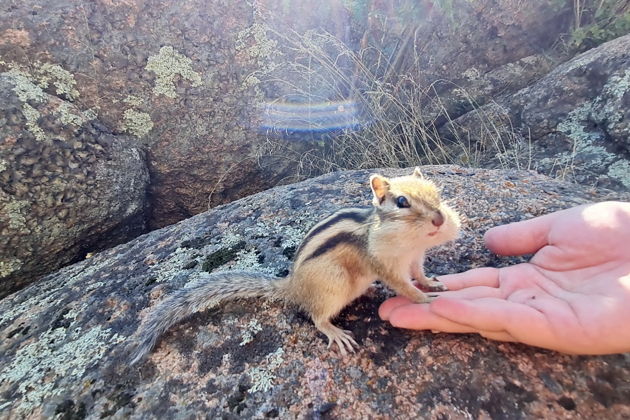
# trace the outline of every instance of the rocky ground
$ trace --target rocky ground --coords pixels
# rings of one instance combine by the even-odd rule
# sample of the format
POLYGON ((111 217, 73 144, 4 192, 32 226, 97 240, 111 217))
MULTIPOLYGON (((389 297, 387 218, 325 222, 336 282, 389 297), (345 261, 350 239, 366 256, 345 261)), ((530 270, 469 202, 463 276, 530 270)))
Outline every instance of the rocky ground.
MULTIPOLYGON (((149 233, 61 270, 0 301, 0 418, 152 418, 330 417, 525 418, 629 418, 630 394, 626 381, 630 374, 630 360, 626 354, 596 357, 570 356, 520 345, 491 342, 477 336, 408 332, 395 329, 378 320, 377 307, 389 293, 378 285, 343 311, 336 323, 354 332, 362 348, 358 353, 342 358, 335 349, 327 349, 325 339, 304 315, 292 308, 254 300, 229 304, 194 316, 167 332, 147 360, 137 366, 129 367, 129 345, 133 343, 140 323, 154 306, 172 291, 194 281, 204 271, 245 268, 284 276, 300 238, 316 220, 343 206, 369 205, 368 171, 350 171, 326 175, 300 183, 276 188, 213 209, 172 226, 149 233)), ((629 194, 566 184, 532 172, 466 169, 454 166, 425 167, 425 174, 439 183, 453 207, 465 216, 460 239, 430 252, 425 266, 431 274, 454 272, 485 265, 501 266, 518 260, 491 255, 482 245, 482 232, 495 225, 520 220, 584 203, 613 199, 630 200, 629 194)), ((385 175, 404 174, 410 170, 384 170, 385 175)))

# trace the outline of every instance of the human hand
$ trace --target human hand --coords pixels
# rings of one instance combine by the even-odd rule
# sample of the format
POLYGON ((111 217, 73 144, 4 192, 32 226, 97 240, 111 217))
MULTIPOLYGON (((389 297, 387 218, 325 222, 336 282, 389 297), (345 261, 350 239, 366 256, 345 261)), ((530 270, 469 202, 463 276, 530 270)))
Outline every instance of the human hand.
POLYGON ((457 274, 441 276, 440 280, 450 289, 429 304, 415 304, 402 297, 390 298, 381 305, 378 315, 396 327, 457 333, 477 333, 490 339, 517 342, 573 354, 604 354, 630 351, 630 223, 630 203, 607 202, 568 209, 529 220, 492 228, 485 234, 485 242, 489 249, 500 255, 519 255, 535 253, 529 262, 503 268, 480 268, 457 274))

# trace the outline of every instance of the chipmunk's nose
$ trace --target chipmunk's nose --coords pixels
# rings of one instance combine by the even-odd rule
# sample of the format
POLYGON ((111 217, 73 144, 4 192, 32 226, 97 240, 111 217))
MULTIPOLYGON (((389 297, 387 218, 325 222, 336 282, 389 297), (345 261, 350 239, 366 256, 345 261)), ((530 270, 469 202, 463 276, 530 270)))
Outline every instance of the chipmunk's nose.
POLYGON ((432 224, 437 227, 440 227, 444 222, 444 217, 442 213, 438 210, 432 219, 432 224))

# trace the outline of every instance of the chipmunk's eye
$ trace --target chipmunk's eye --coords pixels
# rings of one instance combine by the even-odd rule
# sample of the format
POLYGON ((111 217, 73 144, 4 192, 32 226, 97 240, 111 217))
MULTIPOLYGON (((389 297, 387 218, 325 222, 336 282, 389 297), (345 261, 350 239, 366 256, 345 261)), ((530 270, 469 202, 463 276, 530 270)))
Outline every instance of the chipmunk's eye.
POLYGON ((399 196, 396 200, 397 207, 402 208, 407 208, 411 207, 411 206, 406 197, 402 196, 399 196))

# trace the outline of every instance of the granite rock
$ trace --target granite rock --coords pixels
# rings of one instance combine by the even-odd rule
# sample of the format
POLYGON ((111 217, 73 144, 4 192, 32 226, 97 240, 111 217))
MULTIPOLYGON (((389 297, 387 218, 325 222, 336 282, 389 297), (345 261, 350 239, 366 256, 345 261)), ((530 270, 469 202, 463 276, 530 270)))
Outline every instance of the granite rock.
MULTIPOLYGON (((630 414, 628 381, 630 360, 626 354, 594 357, 570 356, 516 344, 492 342, 477 336, 408 332, 392 328, 378 319, 377 307, 390 293, 378 284, 341 313, 336 323, 353 331, 362 349, 344 358, 326 342, 304 315, 291 307, 254 300, 228 304, 193 316, 167 332, 149 357, 138 366, 129 367, 129 347, 134 342, 139 324, 166 295, 194 281, 203 270, 248 269, 279 275, 286 274, 299 240, 314 222, 343 206, 369 206, 368 171, 349 171, 330 174, 295 184, 278 187, 225 205, 105 251, 59 271, 0 301, 0 418, 201 418, 407 417, 448 418, 627 418, 630 414)), ((425 265, 429 274, 454 272, 485 265, 501 266, 521 260, 494 256, 483 248, 482 233, 491 226, 529 218, 579 204, 613 199, 630 200, 629 194, 560 182, 532 172, 464 169, 456 166, 424 166, 424 173, 440 185, 444 196, 464 217, 460 239, 430 251, 425 265)), ((381 171, 390 176, 410 173, 411 169, 381 171)))
MULTIPOLYGON (((0 6, 0 69, 58 67, 77 82, 72 88, 80 106, 96 113, 101 124, 114 134, 128 134, 145 144, 151 177, 149 226, 162 227, 213 207, 267 188, 294 177, 309 162, 305 152, 322 149, 311 132, 289 141, 283 135, 271 136, 260 127, 264 103, 290 101, 309 91, 308 102, 338 101, 346 86, 321 91, 307 80, 309 72, 296 79, 282 71, 287 65, 317 61, 295 54, 276 34, 283 34, 290 40, 311 31, 332 33, 354 51, 365 48, 364 38, 385 54, 404 58, 391 69, 411 76, 422 90, 433 85, 449 115, 455 117, 469 110, 470 101, 457 95, 457 87, 468 89, 476 102, 482 105, 498 92, 513 91, 546 74, 549 64, 542 54, 569 28, 571 11, 567 1, 548 1, 533 9, 521 1, 499 1, 495 0, 443 2, 422 1, 413 16, 405 12, 413 2, 402 2, 399 8, 376 2, 327 2, 314 9, 308 0, 292 1, 275 0, 260 2, 216 0, 193 0, 182 4, 159 0, 97 1, 79 2, 72 0, 31 0, 6 3, 0 6), (399 46, 409 45, 413 54, 399 46)), ((337 72, 351 74, 356 70, 339 61, 337 72)), ((386 69, 378 68, 375 75, 382 76, 386 69)), ((366 67, 379 67, 368 59, 366 67)))
POLYGON ((0 237, 0 298, 20 288, 42 275, 81 259, 88 253, 124 242, 146 231, 146 191, 149 179, 143 149, 132 139, 126 136, 116 136, 104 130, 89 109, 83 109, 74 102, 78 93, 74 88, 73 79, 59 67, 49 66, 32 73, 14 69, 0 74, 0 237))
POLYGON ((446 137, 464 139, 469 138, 486 139, 487 143, 499 139, 501 143, 497 149, 489 144, 483 145, 495 151, 482 159, 482 166, 514 166, 529 167, 538 171, 582 184, 624 190, 630 189, 630 75, 630 35, 626 35, 581 54, 562 64, 535 83, 511 95, 506 95, 492 103, 488 104, 466 114, 443 127, 440 132, 446 137), (493 122, 492 127, 479 124, 480 119, 493 122))

